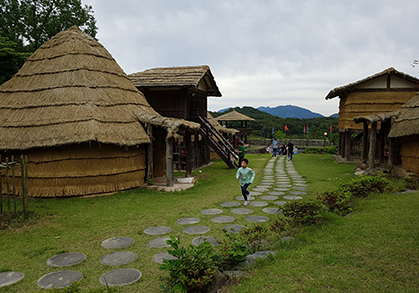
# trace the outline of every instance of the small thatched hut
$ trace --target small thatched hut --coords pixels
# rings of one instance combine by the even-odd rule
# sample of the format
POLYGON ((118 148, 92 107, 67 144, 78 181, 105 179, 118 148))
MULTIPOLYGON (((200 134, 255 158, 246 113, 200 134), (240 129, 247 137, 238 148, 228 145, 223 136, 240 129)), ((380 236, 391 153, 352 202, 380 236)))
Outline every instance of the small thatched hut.
POLYGON ((419 93, 417 93, 412 99, 402 106, 398 118, 394 121, 389 134, 390 140, 401 139, 401 150, 402 168, 406 170, 419 173, 419 93))
POLYGON ((238 127, 237 129, 242 140, 244 139, 245 143, 247 143, 247 135, 251 134, 251 129, 247 127, 247 123, 248 121, 252 121, 256 120, 252 118, 238 112, 233 109, 231 112, 222 115, 215 118, 216 120, 220 122, 227 127, 228 127, 228 122, 235 121, 240 121, 241 125, 239 129, 238 127))
POLYGON ((141 123, 169 128, 168 138, 180 127, 199 129, 199 125, 170 121, 154 111, 109 53, 100 43, 76 27, 72 27, 68 30, 61 32, 41 46, 27 61, 20 70, 12 79, 0 86, 0 148, 3 156, 24 154, 28 156, 29 196, 38 197, 72 196, 105 193, 139 186, 144 184, 147 173, 147 145, 151 142, 141 123))
MULTIPOLYGON (((339 124, 338 128, 339 134, 339 155, 349 160, 351 156, 359 156, 362 149, 360 141, 360 137, 364 135, 363 141, 367 141, 365 135, 369 132, 365 125, 370 128, 374 124, 363 124, 357 124, 353 119, 357 117, 365 117, 382 113, 387 113, 399 110, 401 106, 408 102, 419 89, 419 79, 411 76, 392 68, 389 68, 383 71, 353 83, 333 89, 326 95, 326 100, 338 97, 340 98, 339 111, 339 124)), ((381 121, 376 122, 377 135, 380 135, 378 146, 382 150, 384 148, 380 145, 385 143, 384 136, 381 132, 381 121)))
MULTIPOLYGON (((239 133, 239 131, 235 129, 225 127, 221 126, 215 118, 208 112, 207 115, 207 119, 210 124, 220 133, 229 141, 234 142, 236 137, 239 133)), ((215 150, 211 148, 211 159, 218 158, 220 158, 218 154, 215 151, 215 150)), ((215 136, 214 139, 216 139, 217 140, 215 136)))

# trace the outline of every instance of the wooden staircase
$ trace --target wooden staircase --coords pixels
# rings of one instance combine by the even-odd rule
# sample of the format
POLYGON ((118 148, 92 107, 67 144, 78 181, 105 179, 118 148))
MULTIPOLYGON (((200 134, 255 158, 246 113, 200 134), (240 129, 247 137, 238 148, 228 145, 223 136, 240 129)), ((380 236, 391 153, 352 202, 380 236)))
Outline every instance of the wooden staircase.
POLYGON ((213 125, 208 121, 206 117, 199 116, 201 127, 199 132, 204 139, 208 142, 210 146, 227 165, 231 169, 236 169, 239 167, 235 161, 238 157, 233 146, 231 145, 227 139, 225 139, 219 131, 215 129, 213 125))

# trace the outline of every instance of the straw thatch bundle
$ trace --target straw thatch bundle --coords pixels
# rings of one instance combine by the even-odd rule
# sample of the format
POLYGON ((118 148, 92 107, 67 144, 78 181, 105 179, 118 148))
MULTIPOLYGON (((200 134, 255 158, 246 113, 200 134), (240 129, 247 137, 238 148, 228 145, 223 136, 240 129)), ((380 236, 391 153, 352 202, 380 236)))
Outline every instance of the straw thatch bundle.
POLYGON ((357 123, 365 122, 369 124, 371 124, 375 122, 382 122, 389 119, 393 119, 397 118, 400 113, 400 110, 396 111, 391 112, 375 114, 367 116, 359 116, 354 118, 354 122, 357 123))
POLYGON ((219 116, 215 118, 218 121, 254 121, 256 120, 243 114, 239 113, 233 109, 232 111, 226 114, 219 116))
POLYGON ((215 118, 208 112, 207 113, 207 117, 208 121, 212 124, 217 131, 231 135, 239 135, 237 134, 241 131, 235 130, 237 129, 228 128, 221 126, 215 118))
POLYGON ((404 137, 414 135, 419 135, 419 91, 415 96, 402 106, 399 117, 395 120, 389 133, 389 137, 393 138, 398 137, 404 137))

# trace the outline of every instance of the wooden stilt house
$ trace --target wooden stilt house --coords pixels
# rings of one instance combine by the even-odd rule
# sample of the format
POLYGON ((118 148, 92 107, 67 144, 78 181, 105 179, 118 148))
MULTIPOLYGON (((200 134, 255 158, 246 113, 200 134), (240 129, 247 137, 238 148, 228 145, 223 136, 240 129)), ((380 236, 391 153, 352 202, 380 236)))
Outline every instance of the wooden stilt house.
POLYGON ((168 138, 173 137, 173 133, 181 128, 197 131, 199 124, 179 121, 171 121, 155 112, 105 48, 97 41, 76 27, 60 33, 42 45, 28 60, 13 78, 0 86, 0 149, 3 157, 13 155, 17 157, 22 154, 28 156, 28 182, 29 196, 40 197, 74 196, 104 193, 136 187, 143 185, 149 172, 147 168, 150 160, 147 155, 150 139, 142 125, 155 125, 168 130, 168 138))
POLYGON ((249 128, 248 127, 247 122, 250 121, 254 121, 254 119, 238 112, 233 109, 232 111, 217 117, 215 119, 220 122, 228 128, 228 122, 239 121, 240 123, 240 127, 236 128, 235 129, 239 131, 238 136, 240 136, 241 140, 247 143, 247 136, 253 131, 249 128))
POLYGON ((133 83, 145 96, 149 104, 162 116, 178 118, 197 123, 201 125, 199 132, 183 132, 174 147, 174 162, 175 168, 186 170, 186 174, 190 173, 192 169, 195 169, 210 163, 210 147, 221 153, 223 159, 229 167, 235 167, 230 160, 230 153, 234 155, 234 148, 225 140, 218 141, 212 140, 214 130, 211 126, 207 119, 207 98, 210 96, 220 97, 221 93, 218 88, 208 65, 200 66, 157 68, 150 69, 129 75, 133 83))
POLYGON ((328 93, 326 100, 340 97, 339 112, 339 123, 338 127, 339 135, 339 155, 344 159, 361 158, 365 163, 367 160, 367 156, 364 151, 369 148, 365 145, 370 142, 367 137, 373 128, 372 134, 377 136, 376 153, 383 157, 384 148, 388 148, 384 133, 389 131, 389 125, 385 125, 381 122, 387 121, 379 119, 369 124, 366 119, 364 124, 358 124, 353 120, 357 117, 367 117, 372 115, 389 113, 398 110, 407 102, 408 102, 419 89, 419 80, 416 78, 399 71, 393 68, 389 68, 381 72, 358 81, 344 86, 335 88, 328 93))

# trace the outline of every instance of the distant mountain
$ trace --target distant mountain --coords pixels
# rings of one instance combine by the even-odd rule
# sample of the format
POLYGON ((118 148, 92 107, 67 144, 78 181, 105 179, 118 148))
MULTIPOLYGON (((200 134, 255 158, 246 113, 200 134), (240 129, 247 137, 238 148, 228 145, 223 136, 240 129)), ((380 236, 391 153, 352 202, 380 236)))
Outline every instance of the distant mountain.
POLYGON ((278 117, 287 118, 298 118, 302 119, 306 118, 307 119, 312 118, 325 117, 319 113, 315 113, 307 109, 296 106, 288 105, 284 106, 278 106, 274 108, 266 107, 258 107, 257 109, 278 117))
POLYGON ((339 118, 339 113, 336 113, 331 115, 328 117, 335 118, 339 118))
POLYGON ((219 113, 223 113, 228 110, 232 108, 230 107, 227 108, 218 110, 218 111, 215 112, 219 113))

